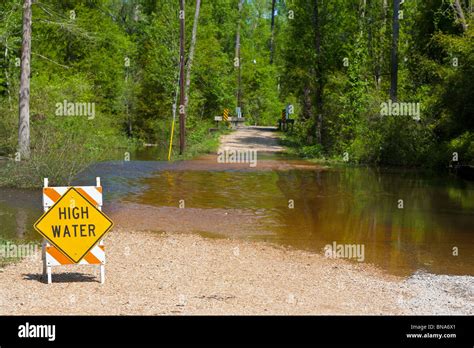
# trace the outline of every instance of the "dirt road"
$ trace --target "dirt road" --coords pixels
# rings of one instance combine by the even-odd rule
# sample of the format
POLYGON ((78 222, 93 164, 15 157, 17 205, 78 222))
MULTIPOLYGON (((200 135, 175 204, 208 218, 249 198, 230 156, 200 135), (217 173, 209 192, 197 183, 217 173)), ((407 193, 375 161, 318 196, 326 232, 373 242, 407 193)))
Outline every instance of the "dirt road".
POLYGON ((266 152, 270 153, 283 152, 285 147, 279 145, 278 138, 278 134, 275 127, 251 127, 240 127, 231 133, 221 137, 221 144, 219 148, 219 152, 225 149, 246 150, 252 149, 260 152, 266 152))

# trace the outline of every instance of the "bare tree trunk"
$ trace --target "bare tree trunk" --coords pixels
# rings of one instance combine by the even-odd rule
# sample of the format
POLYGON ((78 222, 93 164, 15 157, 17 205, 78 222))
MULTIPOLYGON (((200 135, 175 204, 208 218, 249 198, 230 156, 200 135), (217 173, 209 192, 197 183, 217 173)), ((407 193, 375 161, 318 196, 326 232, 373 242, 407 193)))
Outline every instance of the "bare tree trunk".
POLYGON ((19 125, 18 138, 20 155, 22 159, 28 159, 30 155, 30 126, 29 122, 30 114, 29 106, 30 92, 30 69, 31 47, 31 23, 32 19, 31 0, 24 0, 23 11, 23 24, 22 43, 21 66, 20 91, 19 96, 19 125))
POLYGON ((276 0, 272 0, 272 4, 271 23, 271 31, 270 50, 270 64, 273 64, 274 50, 274 29, 275 11, 275 6, 276 0))
POLYGON ((239 15, 237 31, 236 36, 236 42, 235 53, 238 64, 237 82, 238 86, 237 87, 237 107, 241 107, 241 97, 242 99, 241 93, 242 95, 241 88, 241 71, 240 50, 240 40, 241 18, 241 14, 244 1, 245 0, 240 0, 238 5, 238 9, 239 15))
POLYGON ((393 20, 392 24, 393 30, 392 42, 391 59, 391 78, 390 97, 392 101, 397 101, 398 76, 398 51, 399 29, 399 20, 400 0, 393 0, 393 20))
POLYGON ((7 90, 9 105, 9 110, 12 111, 12 101, 10 89, 10 79, 8 71, 8 63, 7 65, 8 59, 8 37, 6 37, 5 40, 5 48, 4 55, 5 67, 4 72, 6 80, 7 90))
POLYGON ((316 115, 316 136, 318 144, 322 144, 322 135, 323 113, 323 90, 324 86, 322 74, 323 73, 322 69, 321 40, 321 30, 319 8, 319 0, 314 0, 314 14, 313 12, 314 20, 315 40, 316 58, 317 59, 316 66, 316 106, 317 110, 316 115))
POLYGON ((185 0, 180 0, 180 16, 179 14, 180 22, 180 79, 179 83, 180 91, 180 103, 179 108, 180 120, 180 154, 183 154, 185 149, 185 122, 186 116, 184 102, 185 104, 184 90, 185 92, 184 79, 184 58, 185 52, 184 48, 185 34, 185 0))
POLYGON ((309 120, 313 118, 312 102, 311 93, 311 88, 309 87, 309 83, 304 87, 303 96, 303 117, 305 120, 309 120))
POLYGON ((200 10, 200 6, 201 0, 196 0, 196 4, 194 20, 192 32, 192 36, 189 54, 187 66, 186 76, 185 97, 185 108, 187 111, 189 100, 189 94, 191 74, 191 70, 194 57, 197 33, 199 14, 200 10))
MULTIPOLYGON (((381 80, 383 56, 383 37, 379 36, 379 49, 376 68, 375 71, 376 89, 380 89, 381 84, 381 80)), ((387 23, 387 13, 388 5, 387 0, 383 0, 382 10, 383 16, 383 27, 385 30, 387 23)))
POLYGON ((365 14, 367 5, 366 0, 362 0, 359 6, 360 10, 359 13, 360 11, 360 16, 361 18, 365 18, 365 14))
POLYGON ((467 25, 462 7, 459 0, 454 0, 454 4, 453 2, 452 5, 461 24, 464 32, 468 31, 467 30, 467 25))
POLYGON ((132 136, 132 123, 131 116, 129 110, 129 104, 130 102, 129 97, 129 93, 130 87, 128 83, 128 78, 129 73, 128 71, 128 67, 126 67, 125 78, 125 87, 127 90, 125 95, 126 99, 126 105, 127 125, 127 134, 130 139, 132 136))

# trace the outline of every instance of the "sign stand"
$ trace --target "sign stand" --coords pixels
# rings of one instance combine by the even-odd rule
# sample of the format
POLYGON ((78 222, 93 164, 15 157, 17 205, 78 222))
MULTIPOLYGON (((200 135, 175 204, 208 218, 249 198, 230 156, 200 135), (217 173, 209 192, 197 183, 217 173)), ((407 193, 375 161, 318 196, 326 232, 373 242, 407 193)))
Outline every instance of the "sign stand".
MULTIPOLYGON (((63 265, 72 265, 76 264, 87 265, 98 265, 100 270, 100 282, 102 285, 105 281, 105 247, 102 238, 98 244, 91 248, 83 258, 78 262, 74 262, 66 256, 46 239, 44 237, 42 244, 43 278, 46 278, 48 284, 52 284, 52 267, 63 265)), ((70 188, 68 187, 49 187, 48 182, 48 178, 44 178, 43 199, 43 207, 45 214, 70 188)), ((88 186, 74 187, 88 197, 88 201, 96 207, 100 212, 102 209, 102 189, 100 181, 100 177, 96 177, 96 186, 88 186)))
POLYGON ((237 109, 236 107, 237 117, 230 117, 229 114, 229 109, 227 109, 227 108, 223 110, 223 115, 221 116, 216 116, 215 115, 214 120, 216 123, 216 127, 219 128, 219 122, 225 122, 226 125, 231 124, 232 128, 233 129, 238 128, 239 124, 245 122, 245 118, 242 117, 241 109, 238 107, 237 109))

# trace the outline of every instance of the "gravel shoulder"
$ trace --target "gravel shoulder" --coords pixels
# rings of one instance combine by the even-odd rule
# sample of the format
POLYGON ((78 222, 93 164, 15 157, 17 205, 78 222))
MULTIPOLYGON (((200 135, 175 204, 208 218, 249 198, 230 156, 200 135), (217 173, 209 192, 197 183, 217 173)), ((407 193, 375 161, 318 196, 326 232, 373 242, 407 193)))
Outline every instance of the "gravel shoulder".
POLYGON ((325 258, 321 255, 297 250, 291 250, 261 242, 250 242, 241 240, 204 238, 194 234, 175 234, 143 232, 117 228, 106 237, 107 254, 106 281, 102 286, 98 281, 98 269, 88 266, 65 266, 53 269, 53 284, 47 285, 41 281, 41 263, 39 255, 8 266, 0 271, 0 315, 77 315, 100 314, 105 315, 236 314, 250 315, 279 314, 370 314, 473 314, 473 277, 457 277, 421 275, 405 279, 385 274, 372 266, 325 258))

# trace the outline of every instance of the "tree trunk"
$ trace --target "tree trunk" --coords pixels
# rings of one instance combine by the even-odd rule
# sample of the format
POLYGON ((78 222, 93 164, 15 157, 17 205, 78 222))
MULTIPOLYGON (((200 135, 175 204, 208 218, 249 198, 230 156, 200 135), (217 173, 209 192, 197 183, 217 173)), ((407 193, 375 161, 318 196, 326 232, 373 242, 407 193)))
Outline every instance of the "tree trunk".
POLYGON ((367 5, 366 0, 362 0, 359 7, 360 9, 360 16, 361 18, 365 18, 365 14, 367 5))
POLYGON ((313 118, 312 103, 311 93, 311 89, 308 84, 304 87, 303 96, 303 116, 304 120, 309 120, 313 118))
POLYGON ((23 11, 23 24, 22 43, 21 66, 20 91, 19 94, 19 131, 18 135, 19 149, 21 159, 28 159, 30 155, 30 126, 29 122, 30 114, 29 106, 30 92, 30 69, 31 47, 31 25, 32 17, 31 0, 24 0, 23 11))
POLYGON ((126 99, 126 105, 127 125, 127 134, 130 139, 132 136, 132 124, 131 117, 129 109, 129 93, 130 87, 128 84, 128 77, 129 73, 128 71, 128 67, 126 67, 125 78, 125 87, 127 90, 125 95, 126 99))
POLYGON ((275 12, 275 8, 276 0, 272 0, 272 4, 271 23, 271 31, 270 50, 270 64, 273 64, 274 50, 274 28, 275 12))
POLYGON ((11 111, 13 110, 12 105, 12 99, 10 89, 10 79, 8 69, 8 37, 6 37, 5 40, 5 46, 4 57, 5 65, 4 72, 6 81, 8 98, 9 104, 9 110, 11 111))
POLYGON ((201 0, 196 0, 196 4, 194 20, 192 32, 192 36, 189 54, 187 66, 186 76, 185 97, 185 108, 187 111, 189 100, 189 94, 191 74, 192 63, 193 63, 195 47, 196 43, 197 31, 201 0))
POLYGON ((185 149, 185 120, 186 116, 184 102, 185 104, 185 98, 184 94, 185 90, 184 81, 184 58, 185 52, 184 48, 185 34, 185 5, 184 0, 180 0, 180 55, 180 79, 179 83, 180 89, 180 103, 179 107, 180 121, 180 154, 183 154, 185 149))
POLYGON ((468 31, 467 30, 467 25, 462 7, 459 1, 460 0, 454 0, 454 2, 452 5, 454 8, 457 16, 462 26, 464 32, 468 31))
MULTIPOLYGON (((377 53, 378 54, 376 66, 375 71, 376 89, 379 90, 381 86, 381 82, 383 58, 384 54, 383 53, 383 47, 384 37, 379 35, 378 36, 379 43, 378 47, 379 49, 377 53)), ((383 23, 383 27, 385 30, 387 23, 387 13, 388 5, 387 0, 383 0, 382 9, 383 23)))
POLYGON ((399 29, 399 20, 400 0, 393 0, 393 21, 392 25, 393 29, 392 43, 391 58, 391 78, 390 97, 392 101, 397 101, 398 73, 398 51, 399 29))
POLYGON ((322 73, 323 73, 322 68, 321 41, 321 30, 319 10, 318 6, 319 4, 319 0, 314 0, 314 14, 313 12, 314 19, 315 42, 316 56, 316 91, 315 95, 317 112, 315 113, 316 117, 315 123, 316 127, 316 137, 318 144, 322 144, 322 135, 323 113, 323 91, 324 85, 322 73))

